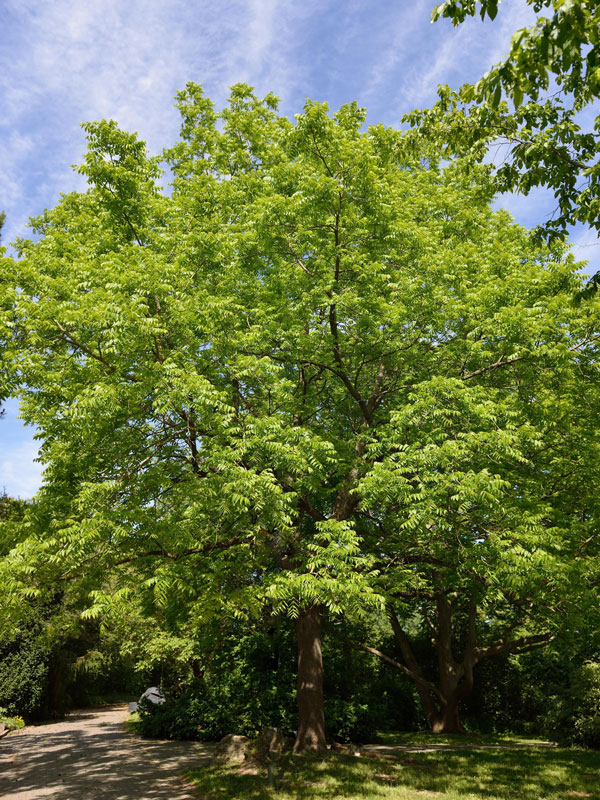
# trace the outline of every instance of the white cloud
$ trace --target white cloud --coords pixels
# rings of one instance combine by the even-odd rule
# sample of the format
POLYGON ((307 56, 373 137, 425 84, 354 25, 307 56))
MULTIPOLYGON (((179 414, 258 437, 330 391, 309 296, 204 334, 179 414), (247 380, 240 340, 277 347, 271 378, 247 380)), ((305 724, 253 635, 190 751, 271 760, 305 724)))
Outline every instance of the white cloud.
POLYGON ((0 164, 0 207, 8 213, 4 241, 23 234, 26 219, 57 203, 59 192, 81 188, 82 182, 69 167, 80 162, 86 140, 80 126, 81 121, 112 117, 125 129, 138 131, 152 152, 159 152, 176 138, 179 122, 172 96, 190 80, 202 82, 219 105, 226 98, 228 85, 238 80, 253 82, 256 77, 264 89, 286 90, 300 75, 286 57, 286 48, 293 34, 294 5, 280 0, 225 1, 213 4, 153 0, 97 0, 91 4, 73 0, 4 0, 3 9, 4 23, 10 33, 0 52, 0 164))
POLYGON ((408 10, 399 6, 399 14, 395 20, 392 30, 386 33, 387 44, 375 55, 374 62, 370 68, 368 81, 362 95, 367 102, 373 99, 376 94, 386 87, 392 77, 397 75, 397 67, 405 60, 407 44, 427 17, 428 0, 418 0, 416 4, 410 6, 408 10))
POLYGON ((3 448, 0 457, 0 491, 5 490, 12 497, 31 498, 38 490, 42 481, 42 465, 34 461, 38 454, 38 444, 33 441, 24 441, 11 446, 3 448))
POLYGON ((403 112, 435 102, 437 84, 445 83, 456 89, 463 83, 476 81, 490 67, 501 59, 509 50, 511 36, 515 29, 531 24, 535 18, 534 11, 520 0, 509 0, 502 5, 496 20, 483 22, 478 18, 467 18, 463 24, 454 28, 449 20, 442 19, 424 29, 433 4, 420 0, 409 11, 399 12, 394 21, 394 26, 382 36, 381 49, 375 60, 365 90, 366 96, 373 97, 379 92, 387 95, 388 106, 399 108, 403 112))

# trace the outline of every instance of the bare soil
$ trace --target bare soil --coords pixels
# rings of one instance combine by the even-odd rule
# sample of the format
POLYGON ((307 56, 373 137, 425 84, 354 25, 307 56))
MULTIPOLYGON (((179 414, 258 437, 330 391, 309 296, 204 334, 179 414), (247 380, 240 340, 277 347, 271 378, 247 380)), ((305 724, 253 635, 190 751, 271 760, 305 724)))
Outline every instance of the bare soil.
POLYGON ((214 747, 200 743, 145 740, 127 733, 123 724, 129 713, 125 705, 75 711, 62 721, 27 727, 0 740, 0 799, 5 800, 38 800, 42 798, 57 800, 198 800, 194 790, 181 776, 188 770, 208 763, 214 747))

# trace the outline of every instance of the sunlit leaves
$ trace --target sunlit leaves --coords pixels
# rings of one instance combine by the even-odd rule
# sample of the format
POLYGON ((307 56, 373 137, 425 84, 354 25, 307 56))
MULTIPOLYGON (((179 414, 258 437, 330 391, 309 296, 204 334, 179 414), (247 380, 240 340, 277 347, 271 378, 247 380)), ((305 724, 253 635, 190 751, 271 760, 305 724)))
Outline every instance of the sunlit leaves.
MULTIPOLYGON (((40 239, 20 242, 20 260, 8 262, 3 317, 12 328, 7 366, 22 382, 24 418, 40 427, 46 472, 35 536, 28 537, 8 556, 14 584, 25 585, 30 564, 42 580, 79 581, 91 597, 90 614, 105 618, 128 604, 164 622, 175 638, 182 625, 199 629, 221 615, 254 620, 265 607, 294 616, 314 602, 336 615, 378 608, 396 592, 425 591, 444 580, 456 592, 485 582, 489 609, 500 597, 498 585, 525 592, 529 576, 546 569, 564 586, 563 552, 572 554, 589 533, 589 518, 574 527, 573 514, 595 514, 589 492, 575 488, 595 475, 597 456, 584 423, 597 407, 597 306, 593 298, 575 306, 569 300, 581 287, 576 265, 561 245, 539 246, 504 213, 491 212, 492 183, 486 166, 450 164, 443 170, 417 140, 377 125, 364 131, 364 111, 350 103, 332 116, 326 105, 309 102, 293 122, 278 115, 274 97, 258 98, 245 86, 234 87, 228 107, 218 114, 198 86, 191 84, 177 97, 183 120, 181 140, 165 153, 175 178, 171 194, 160 192, 158 164, 136 137, 107 122, 86 126, 91 144, 82 169, 90 181, 88 192, 69 195, 34 223, 40 239), (436 559, 436 571, 421 559, 424 553, 436 559)), ((456 95, 443 90, 441 100, 469 125, 456 95)), ((475 122, 506 113, 502 103, 475 122)), ((480 142, 471 130, 471 156, 480 142)))

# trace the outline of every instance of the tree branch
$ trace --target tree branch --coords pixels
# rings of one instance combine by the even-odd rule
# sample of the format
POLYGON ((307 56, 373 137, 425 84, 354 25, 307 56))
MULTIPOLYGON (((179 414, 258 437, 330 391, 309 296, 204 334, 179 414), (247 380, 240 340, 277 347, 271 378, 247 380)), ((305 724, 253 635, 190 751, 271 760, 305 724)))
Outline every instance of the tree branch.
POLYGON ((486 372, 501 367, 505 367, 515 363, 524 359, 524 356, 520 356, 504 361, 504 355, 501 355, 499 359, 494 363, 478 369, 466 375, 461 376, 464 381, 468 380, 486 372))

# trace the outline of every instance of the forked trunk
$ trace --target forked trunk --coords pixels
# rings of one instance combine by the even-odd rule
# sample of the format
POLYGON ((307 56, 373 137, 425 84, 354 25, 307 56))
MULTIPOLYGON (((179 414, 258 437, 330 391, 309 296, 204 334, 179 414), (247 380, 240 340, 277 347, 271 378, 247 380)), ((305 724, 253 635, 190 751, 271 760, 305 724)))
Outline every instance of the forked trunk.
POLYGON ((324 719, 323 678, 323 668, 321 646, 321 620, 317 605, 301 610, 297 622, 298 666, 297 694, 298 714, 298 730, 293 753, 320 752, 326 750, 324 719))
POLYGON ((409 637, 403 629, 393 608, 388 608, 392 627, 402 655, 403 663, 370 646, 353 644, 357 648, 375 655, 413 680, 421 701, 427 719, 433 733, 462 734, 466 732, 460 720, 459 708, 462 700, 472 691, 474 684, 474 667, 483 659, 507 653, 523 653, 549 643, 555 636, 550 633, 541 633, 524 636, 511 640, 507 636, 483 647, 477 645, 477 599, 474 594, 469 598, 469 602, 464 651, 460 660, 453 656, 453 636, 452 611, 447 592, 442 592, 436 598, 437 626, 432 641, 438 656, 438 682, 429 679, 424 673, 415 655, 409 637))
MULTIPOLYGON (((473 689, 474 629, 470 628, 467 645, 462 662, 456 662, 452 652, 452 629, 451 608, 446 598, 442 596, 437 601, 438 623, 437 635, 434 642, 438 657, 439 682, 437 686, 431 681, 427 680, 416 659, 407 635, 403 630, 393 610, 390 611, 390 618, 396 639, 401 649, 406 666, 397 665, 408 673, 415 682, 425 713, 433 733, 454 734, 465 734, 465 729, 460 720, 459 707, 461 700, 473 689)), ((472 616, 474 621, 474 604, 472 616)))
POLYGON ((460 711, 459 707, 461 699, 465 696, 464 686, 447 694, 443 694, 438 687, 435 692, 417 686, 420 699, 432 732, 436 734, 462 734, 466 732, 460 718, 460 711))
POLYGON ((433 733, 440 734, 463 734, 466 732, 459 715, 458 701, 454 702, 450 701, 439 713, 433 715, 430 719, 431 728, 433 733))

